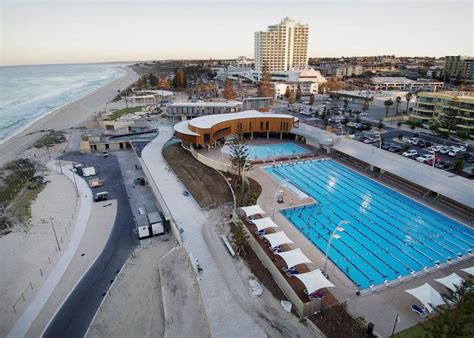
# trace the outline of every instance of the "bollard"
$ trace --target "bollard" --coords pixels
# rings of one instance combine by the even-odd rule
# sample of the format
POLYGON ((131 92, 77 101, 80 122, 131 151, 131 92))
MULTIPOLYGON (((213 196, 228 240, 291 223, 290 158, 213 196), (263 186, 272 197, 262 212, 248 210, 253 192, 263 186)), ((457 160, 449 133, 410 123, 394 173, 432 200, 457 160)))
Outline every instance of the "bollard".
POLYGON ((41 267, 40 270, 40 275, 43 276, 43 273, 41 267))
POLYGON ((15 314, 17 314, 16 307, 15 309, 15 305, 12 305, 13 309, 15 314))
POLYGON ((60 238, 62 245, 63 243, 63 239, 61 235, 60 238))
POLYGON ((68 220, 70 228, 71 226, 71 221, 69 220, 68 220))
POLYGON ((51 264, 51 260, 49 256, 48 257, 49 264, 51 264))
POLYGON ((67 228, 65 226, 65 232, 67 236, 68 233, 67 228))
POLYGON ((22 293, 22 294, 23 301, 27 301, 26 300, 24 296, 24 293, 22 293))

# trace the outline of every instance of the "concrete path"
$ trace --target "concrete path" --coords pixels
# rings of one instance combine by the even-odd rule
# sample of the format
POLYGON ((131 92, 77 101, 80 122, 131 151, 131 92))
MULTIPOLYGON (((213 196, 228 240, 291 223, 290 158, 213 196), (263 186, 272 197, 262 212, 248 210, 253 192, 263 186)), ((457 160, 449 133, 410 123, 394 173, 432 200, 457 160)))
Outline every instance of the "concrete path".
MULTIPOLYGON (((82 238, 90 215, 92 200, 90 190, 86 182, 76 175, 76 181, 80 197, 80 208, 77 215, 75 227, 69 244, 64 250, 63 254, 52 270, 37 294, 35 298, 28 306, 20 318, 16 322, 13 328, 9 333, 7 337, 15 338, 24 336, 46 303, 72 260, 82 238)), ((73 180, 73 173, 69 170, 72 166, 66 164, 63 168, 63 172, 69 179, 73 180)), ((53 162, 49 162, 49 167, 53 170, 58 170, 53 162)))
POLYGON ((160 127, 159 136, 148 145, 142 152, 142 158, 161 193, 174 219, 184 231, 182 235, 183 243, 190 256, 195 260, 199 260, 203 270, 198 281, 211 336, 216 337, 266 337, 265 332, 251 316, 252 310, 248 300, 250 296, 249 292, 234 267, 232 260, 215 232, 211 227, 212 221, 208 218, 209 214, 200 210, 191 196, 183 196, 184 187, 173 173, 168 170, 166 162, 162 155, 162 147, 173 135, 173 127, 160 127))

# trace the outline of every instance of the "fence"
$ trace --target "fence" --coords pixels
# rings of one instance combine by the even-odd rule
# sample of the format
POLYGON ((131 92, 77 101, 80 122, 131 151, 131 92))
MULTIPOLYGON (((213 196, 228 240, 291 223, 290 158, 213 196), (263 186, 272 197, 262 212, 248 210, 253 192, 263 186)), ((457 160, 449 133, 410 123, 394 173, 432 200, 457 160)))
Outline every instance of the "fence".
MULTIPOLYGON (((33 291, 42 284, 42 280, 52 268, 54 262, 58 257, 67 238, 72 231, 72 227, 78 211, 80 207, 80 200, 76 194, 74 194, 75 198, 74 212, 67 219, 66 224, 60 223, 52 218, 48 220, 44 220, 44 223, 51 223, 51 235, 54 239, 55 244, 54 247, 54 252, 43 257, 47 257, 47 261, 46 265, 36 267, 38 279, 31 279, 16 300, 11 306, 14 316, 18 315, 21 310, 21 305, 24 305, 33 295, 33 291)), ((58 174, 64 175, 61 167, 52 167, 53 168, 49 168, 58 174)), ((34 278, 34 275, 30 276, 34 278)))

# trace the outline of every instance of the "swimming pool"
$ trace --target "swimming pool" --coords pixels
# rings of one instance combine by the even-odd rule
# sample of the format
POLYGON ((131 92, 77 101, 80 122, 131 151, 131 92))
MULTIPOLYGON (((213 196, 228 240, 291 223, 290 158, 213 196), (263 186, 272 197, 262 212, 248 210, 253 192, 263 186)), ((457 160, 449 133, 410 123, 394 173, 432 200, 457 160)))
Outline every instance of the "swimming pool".
POLYGON ((308 206, 282 210, 283 215, 291 222, 324 253, 329 239, 334 229, 341 220, 349 221, 338 234, 340 238, 333 238, 328 257, 361 289, 402 278, 433 267, 437 264, 452 263, 459 257, 471 254, 474 244, 474 230, 467 227, 403 195, 359 174, 332 160, 319 160, 296 164, 284 164, 266 168, 266 171, 281 181, 286 180, 318 201, 319 203, 308 206))
MULTIPOLYGON (((268 159, 288 156, 292 156, 304 154, 311 152, 298 144, 292 143, 286 142, 288 143, 281 143, 261 145, 247 145, 248 154, 250 159, 254 160, 261 159, 268 159)), ((222 150, 223 152, 228 153, 230 149, 227 145, 222 150)))

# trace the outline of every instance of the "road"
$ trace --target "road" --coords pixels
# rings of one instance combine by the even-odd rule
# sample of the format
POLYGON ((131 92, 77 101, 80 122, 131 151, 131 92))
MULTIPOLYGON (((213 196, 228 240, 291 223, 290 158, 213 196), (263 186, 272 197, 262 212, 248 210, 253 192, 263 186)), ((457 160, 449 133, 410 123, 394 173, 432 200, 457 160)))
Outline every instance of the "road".
POLYGON ((64 155, 61 159, 78 162, 88 166, 94 166, 98 171, 98 175, 104 182, 103 190, 109 191, 109 199, 117 199, 117 216, 108 241, 103 251, 95 262, 61 307, 44 332, 44 337, 83 337, 87 330, 94 316, 103 297, 120 269, 138 243, 133 231, 134 227, 133 217, 117 158, 113 153, 107 158, 92 154, 71 153, 64 155))

